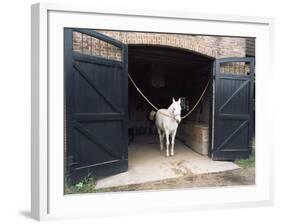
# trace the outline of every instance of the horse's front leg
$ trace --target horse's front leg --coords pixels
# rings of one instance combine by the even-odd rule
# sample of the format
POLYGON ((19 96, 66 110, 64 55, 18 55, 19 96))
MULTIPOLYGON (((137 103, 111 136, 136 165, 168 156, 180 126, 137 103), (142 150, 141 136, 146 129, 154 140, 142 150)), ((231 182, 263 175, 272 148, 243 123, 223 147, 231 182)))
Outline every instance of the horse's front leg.
POLYGON ((174 145, 176 133, 176 132, 175 130, 172 134, 171 139, 171 156, 174 156, 174 145))
POLYGON ((167 131, 165 131, 166 139, 166 156, 169 157, 169 132, 167 131))

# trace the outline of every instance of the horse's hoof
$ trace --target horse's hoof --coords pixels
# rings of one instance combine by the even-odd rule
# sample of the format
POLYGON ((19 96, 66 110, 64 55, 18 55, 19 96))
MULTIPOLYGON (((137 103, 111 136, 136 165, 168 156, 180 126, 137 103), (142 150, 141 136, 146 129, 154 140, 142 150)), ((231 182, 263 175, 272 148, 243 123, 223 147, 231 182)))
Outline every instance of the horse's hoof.
POLYGON ((166 157, 169 157, 169 154, 166 154, 166 157))

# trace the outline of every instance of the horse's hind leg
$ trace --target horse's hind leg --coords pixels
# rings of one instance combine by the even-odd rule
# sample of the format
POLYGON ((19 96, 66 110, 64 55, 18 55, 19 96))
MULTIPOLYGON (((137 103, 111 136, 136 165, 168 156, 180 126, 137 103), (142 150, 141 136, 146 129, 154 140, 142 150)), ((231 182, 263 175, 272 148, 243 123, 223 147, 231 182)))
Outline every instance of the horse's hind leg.
POLYGON ((169 132, 167 131, 165 131, 165 136, 166 134, 165 138, 166 136, 166 156, 169 157, 169 132))
POLYGON ((158 129, 159 138, 160 144, 160 150, 162 153, 163 149, 163 141, 164 133, 163 136, 160 129, 158 129))

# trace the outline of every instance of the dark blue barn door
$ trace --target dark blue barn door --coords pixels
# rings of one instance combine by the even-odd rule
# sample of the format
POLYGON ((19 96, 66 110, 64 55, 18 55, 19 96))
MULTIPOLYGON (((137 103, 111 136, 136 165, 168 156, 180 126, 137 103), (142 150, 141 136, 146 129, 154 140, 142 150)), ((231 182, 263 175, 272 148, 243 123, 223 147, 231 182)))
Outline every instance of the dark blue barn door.
POLYGON ((254 66, 254 58, 225 58, 216 60, 214 68, 215 84, 214 122, 213 141, 212 158, 215 160, 233 160, 241 158, 249 158, 252 127, 252 119, 251 119, 253 108, 252 104, 253 90, 254 66))
POLYGON ((109 37, 95 31, 87 29, 71 29, 65 28, 64 33, 64 56, 65 96, 65 129, 66 137, 65 146, 68 159, 68 165, 71 175, 81 177, 91 174, 95 177, 102 177, 115 174, 126 171, 128 167, 127 112, 127 66, 127 46, 109 37), (76 39, 81 34, 80 47, 76 39))

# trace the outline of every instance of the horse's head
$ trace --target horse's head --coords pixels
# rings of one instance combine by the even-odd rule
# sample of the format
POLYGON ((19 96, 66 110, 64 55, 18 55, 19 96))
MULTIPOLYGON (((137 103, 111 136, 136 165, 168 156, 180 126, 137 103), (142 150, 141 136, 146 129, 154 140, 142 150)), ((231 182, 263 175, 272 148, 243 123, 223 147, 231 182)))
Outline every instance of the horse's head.
POLYGON ((170 107, 172 114, 175 119, 177 123, 180 123, 181 119, 181 112, 180 97, 176 102, 174 98, 173 97, 173 102, 170 107))

